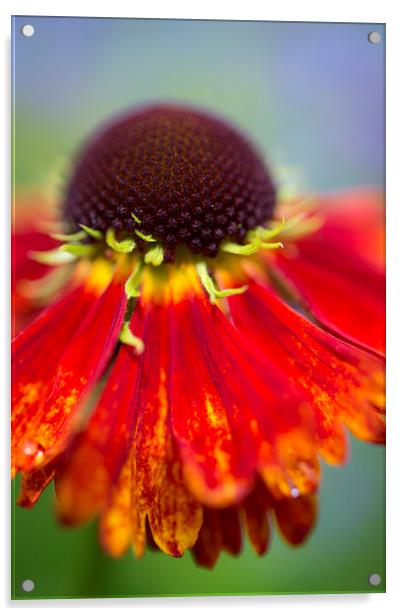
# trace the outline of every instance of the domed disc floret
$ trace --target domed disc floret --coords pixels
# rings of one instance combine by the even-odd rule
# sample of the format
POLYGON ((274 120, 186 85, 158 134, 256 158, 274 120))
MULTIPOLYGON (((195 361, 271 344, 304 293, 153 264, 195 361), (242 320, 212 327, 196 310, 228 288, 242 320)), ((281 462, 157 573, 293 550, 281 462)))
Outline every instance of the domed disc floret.
POLYGON ((184 245, 192 252, 215 257, 223 240, 242 243, 248 231, 266 223, 272 216, 275 203, 275 189, 261 157, 245 138, 229 125, 209 115, 184 108, 169 106, 157 106, 136 112, 121 119, 93 138, 78 158, 64 201, 64 215, 72 230, 82 225, 105 232, 112 228, 117 236, 134 236, 141 246, 142 237, 152 238, 162 246, 166 254, 173 254, 177 246, 184 245))

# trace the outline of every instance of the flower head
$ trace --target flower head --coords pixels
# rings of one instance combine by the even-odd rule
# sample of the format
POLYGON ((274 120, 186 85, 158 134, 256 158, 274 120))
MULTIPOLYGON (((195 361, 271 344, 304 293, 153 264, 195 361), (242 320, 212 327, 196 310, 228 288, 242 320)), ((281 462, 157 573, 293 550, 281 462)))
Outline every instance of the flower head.
POLYGON ((24 474, 19 503, 30 508, 47 485, 55 478, 58 516, 66 524, 77 524, 99 514, 101 542, 108 553, 117 556, 131 546, 141 556, 147 542, 176 557, 191 549, 199 564, 212 567, 222 549, 237 554, 241 548, 243 525, 258 555, 268 549, 272 519, 290 544, 301 544, 313 527, 316 515, 316 492, 320 482, 320 457, 330 464, 342 464, 347 458, 346 427, 364 441, 384 442, 383 271, 374 242, 362 240, 359 225, 372 237, 381 230, 374 213, 379 197, 371 191, 284 204, 278 201, 273 183, 258 152, 235 129, 209 115, 178 107, 160 106, 139 111, 112 124, 90 141, 78 158, 63 202, 61 226, 52 236, 60 248, 33 253, 34 258, 55 268, 55 283, 49 285, 48 306, 15 338, 13 366, 13 469, 24 474), (362 205, 356 226, 352 207, 357 201, 362 205), (336 213, 339 203, 346 211, 341 217, 336 213))

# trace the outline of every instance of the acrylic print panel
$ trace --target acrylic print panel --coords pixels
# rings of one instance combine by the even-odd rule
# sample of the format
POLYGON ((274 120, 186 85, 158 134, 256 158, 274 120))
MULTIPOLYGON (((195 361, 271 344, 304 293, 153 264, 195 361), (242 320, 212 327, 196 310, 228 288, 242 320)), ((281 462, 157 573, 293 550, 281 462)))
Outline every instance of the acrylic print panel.
POLYGON ((15 17, 13 23, 14 153, 13 280, 13 398, 12 420, 13 506, 13 594, 14 599, 175 595, 381 592, 385 591, 384 517, 384 67, 385 27, 380 24, 291 23, 15 17))

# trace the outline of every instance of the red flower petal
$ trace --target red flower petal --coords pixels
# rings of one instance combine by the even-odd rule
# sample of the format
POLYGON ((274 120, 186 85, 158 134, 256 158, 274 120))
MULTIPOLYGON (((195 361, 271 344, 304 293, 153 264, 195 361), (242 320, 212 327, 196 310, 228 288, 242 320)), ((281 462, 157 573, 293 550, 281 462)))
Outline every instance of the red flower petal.
POLYGON ((283 499, 275 501, 274 506, 275 517, 279 528, 283 537, 292 545, 299 545, 305 541, 315 524, 317 516, 317 501, 315 495, 307 495, 292 499, 283 499))
POLYGON ((48 464, 29 472, 23 473, 19 496, 17 503, 20 506, 26 508, 30 508, 35 505, 42 493, 54 478, 59 460, 56 458, 48 464))
MULTIPOLYGON (((174 297, 175 286, 183 287, 185 293, 176 304, 174 298, 170 298, 167 309, 170 318, 172 355, 171 360, 171 385, 172 427, 180 448, 187 480, 197 499, 206 504, 227 504, 241 498, 249 489, 257 465, 257 444, 249 423, 251 419, 248 402, 244 409, 240 407, 239 400, 228 385, 228 363, 216 365, 220 358, 213 356, 210 339, 220 335, 214 328, 214 314, 219 311, 210 307, 205 298, 193 268, 171 276, 169 283, 174 297), (203 321, 204 311, 208 317, 203 321)), ((246 398, 246 392, 241 391, 242 400, 246 398)))
POLYGON ((232 506, 218 511, 218 514, 220 523, 223 549, 231 555, 237 555, 240 553, 242 546, 242 537, 239 513, 238 508, 232 506))
POLYGON ((122 469, 118 480, 111 493, 109 501, 102 511, 100 522, 100 541, 104 549, 110 556, 119 557, 127 550, 132 540, 132 520, 131 497, 132 488, 131 483, 131 457, 129 457, 122 469))
POLYGON ((83 313, 88 310, 94 297, 86 292, 82 286, 74 290, 43 312, 40 317, 24 330, 13 342, 13 363, 12 420, 12 444, 13 462, 19 468, 25 468, 25 459, 24 448, 33 454, 38 453, 34 441, 30 442, 28 435, 40 421, 41 413, 52 387, 56 367, 65 347, 78 326, 83 313))
POLYGON ((232 554, 238 554, 241 549, 242 535, 241 520, 246 529, 253 547, 257 554, 262 555, 268 550, 271 532, 271 518, 275 519, 280 532, 285 541, 294 546, 299 545, 305 541, 314 527, 317 516, 317 504, 315 495, 275 499, 261 481, 257 481, 255 488, 239 506, 216 510, 205 507, 203 511, 203 523, 197 540, 192 551, 193 556, 198 564, 210 569, 214 567, 223 549, 232 554))
POLYGON ((203 513, 203 523, 196 542, 192 550, 193 557, 198 564, 209 569, 213 569, 223 549, 231 555, 238 555, 242 547, 242 534, 239 509, 235 507, 231 507, 220 510, 215 510, 204 506, 203 513))
POLYGON ((379 271, 383 271, 385 264, 385 221, 384 196, 381 191, 373 188, 360 188, 329 194, 320 198, 320 207, 326 222, 318 233, 318 237, 329 242, 333 245, 343 246, 373 266, 379 271))
MULTIPOLYGON (((113 485, 118 479, 121 469, 129 454, 139 401, 138 391, 139 385, 139 365, 141 358, 135 357, 132 349, 126 346, 122 346, 108 378, 104 391, 84 431, 76 437, 66 457, 66 462, 59 471, 56 482, 59 514, 64 523, 75 524, 86 520, 99 511, 106 503, 113 485)), ((136 323, 140 324, 140 319, 136 318, 136 323)), ((140 334, 140 329, 134 330, 140 334)))
MULTIPOLYGON (((109 375, 103 392, 83 432, 76 437, 66 457, 67 461, 59 471, 57 479, 57 489, 59 514, 65 523, 78 523, 88 519, 103 507, 108 504, 108 499, 115 490, 113 486, 119 480, 124 482, 124 490, 131 485, 131 452, 134 433, 141 400, 141 379, 147 379, 143 372, 143 360, 150 351, 148 344, 144 354, 137 356, 132 348, 122 345, 109 375), (119 479, 120 474, 126 479, 119 479), (122 472, 123 464, 126 468, 122 472)), ((144 338, 148 325, 148 315, 140 301, 133 314, 130 325, 132 331, 139 337, 144 338)), ((117 490, 116 497, 118 503, 122 502, 120 492, 123 488, 117 490)))
MULTIPOLYGON (((171 340, 166 329, 165 347, 171 346, 171 396, 173 432, 179 445, 186 480, 190 490, 201 503, 211 506, 224 506, 237 502, 250 488, 257 469, 261 469, 272 488, 289 494, 296 481, 301 491, 314 489, 318 480, 314 446, 311 442, 310 426, 306 420, 307 409, 301 409, 299 400, 281 375, 239 334, 218 308, 211 305, 205 296, 192 265, 172 269, 169 281, 165 283, 166 291, 158 307, 165 320, 169 314, 171 340)), ((157 295, 151 281, 148 296, 157 295)))
POLYGON ((270 289, 250 280, 248 290, 244 295, 230 298, 231 312, 235 322, 241 329, 264 353, 266 357, 287 371, 290 380, 305 391, 306 398, 315 410, 318 436, 322 455, 330 462, 343 462, 346 452, 345 438, 340 422, 344 423, 360 438, 376 442, 383 442, 385 434, 383 407, 384 403, 383 381, 384 375, 384 360, 379 356, 354 347, 319 328, 288 306, 270 289))
POLYGON ((116 342, 123 318, 125 306, 124 286, 114 280, 105 291, 111 275, 108 265, 97 263, 86 284, 73 291, 46 311, 15 339, 13 363, 13 432, 16 469, 29 470, 35 466, 44 464, 60 452, 67 439, 80 402, 104 369, 116 342))
POLYGON ((143 358, 142 377, 139 395, 140 403, 134 437, 132 455, 132 526, 134 549, 139 556, 143 551, 145 538, 145 520, 147 516, 154 540, 161 550, 174 556, 181 556, 187 548, 192 547, 197 537, 202 521, 202 508, 188 492, 183 480, 181 464, 172 434, 169 400, 170 367, 168 323, 164 306, 160 305, 151 305, 147 298, 147 283, 145 279, 141 301, 147 321, 144 331, 145 350, 143 358))
POLYGON ((286 250, 276 253, 276 264, 281 273, 290 282, 305 301, 316 318, 327 328, 351 340, 383 353, 385 346, 385 274, 383 266, 384 245, 383 240, 383 214, 378 203, 378 194, 369 192, 364 194, 353 193, 327 199, 323 201, 322 213, 327 216, 326 222, 319 231, 298 241, 295 247, 291 245, 286 250))
POLYGON ((192 553, 196 562, 200 565, 209 569, 212 569, 216 563, 222 550, 222 540, 220 524, 218 513, 217 511, 211 509, 205 508, 203 515, 203 523, 198 536, 197 541, 192 549, 192 553))
MULTIPOLYGON (((106 504, 101 519, 101 532, 102 544, 109 553, 118 554, 127 547, 127 542, 131 540, 136 554, 141 557, 145 548, 147 521, 155 543, 161 550, 173 556, 180 556, 195 543, 202 521, 202 508, 189 493, 184 483, 181 464, 171 430, 169 395, 169 377, 170 373, 168 324, 165 307, 150 303, 146 297, 148 288, 145 282, 141 299, 135 311, 130 327, 132 332, 144 339, 145 349, 140 359, 141 366, 138 390, 124 393, 127 397, 127 411, 132 413, 135 420, 128 459, 123 468, 119 482, 112 491, 110 500, 106 504), (128 409, 130 395, 132 395, 132 409, 128 409)), ((118 450, 117 446, 120 441, 124 449, 129 439, 116 435, 112 440, 117 444, 111 455, 118 450)), ((114 385, 113 390, 119 405, 119 389, 114 385)), ((109 451, 103 451, 102 455, 109 455, 109 451)), ((74 495, 74 482, 70 492, 74 495)))
POLYGON ((257 554, 262 555, 266 553, 269 547, 271 535, 270 522, 269 524, 268 509, 271 507, 272 499, 270 499, 267 491, 259 486, 243 501, 242 506, 245 516, 245 522, 248 535, 251 544, 257 554))

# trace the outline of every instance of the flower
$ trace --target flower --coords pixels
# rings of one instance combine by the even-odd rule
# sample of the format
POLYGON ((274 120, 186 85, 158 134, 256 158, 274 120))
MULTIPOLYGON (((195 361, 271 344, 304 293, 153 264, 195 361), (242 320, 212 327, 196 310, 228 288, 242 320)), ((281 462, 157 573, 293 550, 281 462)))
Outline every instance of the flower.
MULTIPOLYGON (((62 204, 59 227, 50 240, 62 244, 44 252, 26 242, 25 252, 51 269, 28 290, 32 309, 39 288, 41 311, 18 335, 13 344, 13 472, 23 473, 19 504, 31 508, 47 485, 55 479, 58 517, 64 524, 77 524, 99 515, 101 543, 110 555, 119 556, 131 545, 139 557, 148 543, 175 557, 191 549, 198 563, 211 568, 223 549, 235 555, 241 548, 243 526, 257 554, 267 551, 273 519, 287 542, 296 545, 304 541, 313 527, 317 513, 316 493, 320 482, 320 458, 333 465, 347 460, 346 426, 356 436, 372 443, 384 443, 384 269, 381 257, 382 231, 379 193, 373 190, 348 191, 319 198, 281 202, 264 162, 252 145, 230 125, 204 113, 170 105, 142 109, 115 121, 91 139, 78 157, 62 204)), ((16 288, 23 296, 26 258, 16 261, 16 288)))

